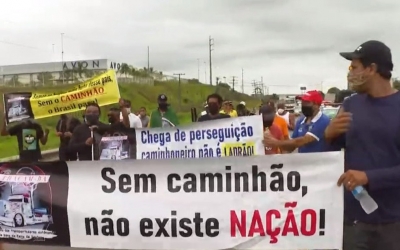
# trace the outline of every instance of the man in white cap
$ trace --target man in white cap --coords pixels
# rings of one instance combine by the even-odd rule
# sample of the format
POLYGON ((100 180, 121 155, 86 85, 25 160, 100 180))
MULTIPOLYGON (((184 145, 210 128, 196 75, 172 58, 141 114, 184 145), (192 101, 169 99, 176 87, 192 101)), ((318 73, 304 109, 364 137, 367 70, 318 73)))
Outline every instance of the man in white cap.
POLYGON ((238 117, 239 116, 249 116, 250 114, 251 113, 247 110, 246 105, 247 104, 243 101, 242 101, 237 105, 236 109, 238 117))

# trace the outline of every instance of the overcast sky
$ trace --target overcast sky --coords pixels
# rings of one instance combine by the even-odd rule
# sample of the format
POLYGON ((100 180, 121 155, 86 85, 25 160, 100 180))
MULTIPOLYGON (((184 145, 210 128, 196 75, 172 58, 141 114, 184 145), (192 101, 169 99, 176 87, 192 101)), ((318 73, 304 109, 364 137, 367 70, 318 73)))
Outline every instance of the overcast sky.
POLYGON ((395 0, 216 0, 37 0, 3 1, 0 19, 0 65, 4 65, 56 61, 61 61, 61 32, 65 33, 64 40, 64 60, 98 59, 106 58, 131 64, 136 67, 147 67, 147 46, 150 46, 150 65, 156 69, 170 74, 177 73, 185 73, 187 77, 198 78, 198 57, 200 62, 200 81, 205 82, 205 72, 209 83, 208 54, 208 39, 210 35, 214 38, 213 65, 213 79, 217 76, 230 78, 235 75, 240 83, 243 67, 245 92, 252 92, 251 82, 263 78, 264 84, 269 86, 269 93, 299 93, 299 85, 303 85, 310 89, 320 89, 322 86, 324 91, 333 86, 344 88, 346 84, 346 76, 349 63, 337 54, 342 51, 352 51, 361 43, 370 39, 382 40, 392 49, 395 67, 400 56, 400 36, 396 34, 400 26, 400 1, 395 0))

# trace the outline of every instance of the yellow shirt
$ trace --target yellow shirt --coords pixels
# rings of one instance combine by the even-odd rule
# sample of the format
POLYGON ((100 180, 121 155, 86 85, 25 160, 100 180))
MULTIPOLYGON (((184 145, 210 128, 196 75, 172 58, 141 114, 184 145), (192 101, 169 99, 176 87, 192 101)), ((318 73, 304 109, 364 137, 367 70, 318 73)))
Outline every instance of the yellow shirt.
MULTIPOLYGON (((227 114, 231 117, 238 117, 237 112, 236 110, 232 110, 230 113, 227 114)), ((221 110, 220 113, 222 114, 226 114, 225 111, 221 110)))

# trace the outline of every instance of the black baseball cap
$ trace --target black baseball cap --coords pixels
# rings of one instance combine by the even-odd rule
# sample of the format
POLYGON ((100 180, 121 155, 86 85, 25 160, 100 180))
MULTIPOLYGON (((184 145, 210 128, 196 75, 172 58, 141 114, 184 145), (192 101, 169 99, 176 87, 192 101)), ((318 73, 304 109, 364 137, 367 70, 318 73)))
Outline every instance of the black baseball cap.
POLYGON ((161 102, 167 102, 167 96, 164 94, 160 94, 158 97, 158 101, 161 102))
POLYGON ((356 50, 352 52, 344 52, 338 53, 343 57, 348 60, 360 59, 364 59, 371 63, 375 63, 379 67, 391 71, 393 70, 392 54, 390 48, 382 42, 374 40, 369 41, 365 42, 356 48, 356 50))

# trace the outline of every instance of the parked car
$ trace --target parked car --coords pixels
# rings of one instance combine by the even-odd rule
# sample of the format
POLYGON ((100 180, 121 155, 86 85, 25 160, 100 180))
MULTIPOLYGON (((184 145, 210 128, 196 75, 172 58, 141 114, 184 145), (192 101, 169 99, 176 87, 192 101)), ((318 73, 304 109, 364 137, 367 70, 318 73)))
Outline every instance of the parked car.
POLYGON ((339 109, 339 107, 336 107, 328 106, 326 107, 322 107, 322 112, 326 115, 331 119, 335 117, 339 109))

